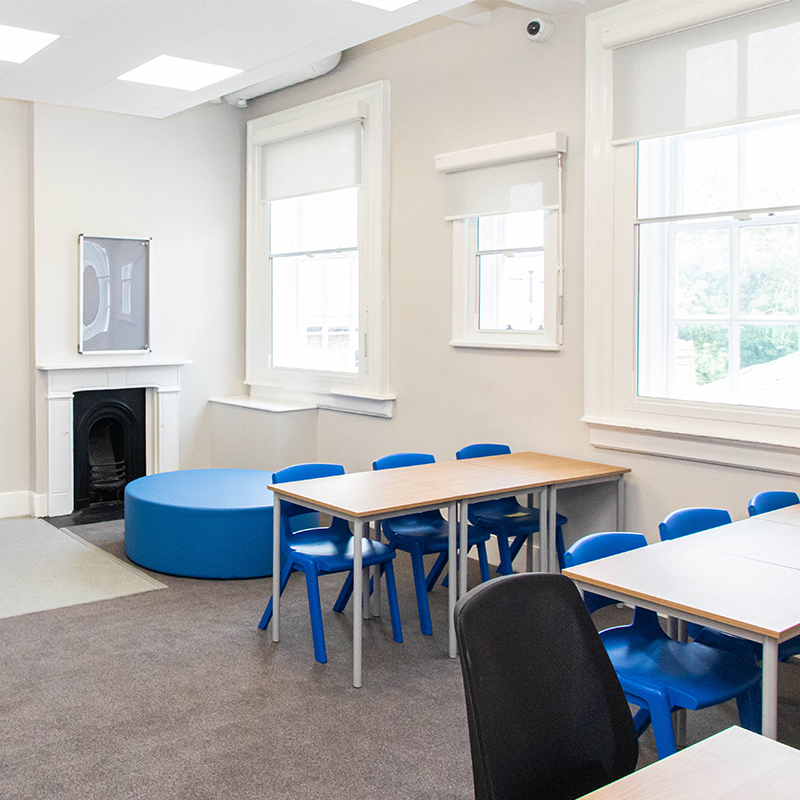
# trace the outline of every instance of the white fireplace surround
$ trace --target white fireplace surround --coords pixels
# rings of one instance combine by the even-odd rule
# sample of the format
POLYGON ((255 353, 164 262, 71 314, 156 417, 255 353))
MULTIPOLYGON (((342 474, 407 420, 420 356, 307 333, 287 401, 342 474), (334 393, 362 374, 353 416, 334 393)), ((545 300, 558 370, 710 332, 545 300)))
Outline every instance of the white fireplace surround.
POLYGON ((37 497, 36 516, 57 516, 69 514, 74 510, 73 483, 73 400, 75 391, 86 391, 131 388, 146 388, 146 415, 145 430, 147 474, 179 469, 179 366, 192 363, 183 359, 165 362, 117 365, 111 364, 92 364, 45 366, 36 367, 47 377, 47 447, 46 451, 47 471, 47 498, 37 497))

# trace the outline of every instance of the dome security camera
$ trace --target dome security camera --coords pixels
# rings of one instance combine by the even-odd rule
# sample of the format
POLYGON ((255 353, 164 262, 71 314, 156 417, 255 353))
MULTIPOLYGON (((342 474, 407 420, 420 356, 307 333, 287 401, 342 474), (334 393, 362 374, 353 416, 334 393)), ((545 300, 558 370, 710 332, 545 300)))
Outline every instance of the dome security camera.
POLYGON ((531 41, 538 42, 545 42, 552 38, 555 28, 552 22, 540 18, 532 20, 526 25, 526 34, 531 41))

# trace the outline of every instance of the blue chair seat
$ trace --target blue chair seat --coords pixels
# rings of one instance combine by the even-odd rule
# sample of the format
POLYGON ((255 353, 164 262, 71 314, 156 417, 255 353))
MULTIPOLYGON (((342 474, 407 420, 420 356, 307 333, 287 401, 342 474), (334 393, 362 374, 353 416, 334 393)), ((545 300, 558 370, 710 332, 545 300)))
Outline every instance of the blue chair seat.
MULTIPOLYGON (((282 594, 293 571, 300 570, 305 574, 315 659, 321 663, 327 663, 327 658, 320 598, 319 579, 320 574, 349 572, 333 610, 341 613, 352 591, 354 560, 354 538, 346 521, 335 517, 328 528, 317 527, 294 530, 293 522, 308 520, 308 509, 290 502, 281 502, 280 534, 281 549, 285 559, 279 582, 279 590, 282 594)), ((393 568, 394 546, 363 538, 361 548, 363 567, 380 565, 380 576, 385 576, 394 642, 402 643, 402 633, 393 568)), ((272 484, 328 477, 345 474, 342 465, 311 463, 288 467, 273 474, 272 484)), ((271 597, 259 623, 259 629, 265 630, 272 616, 273 602, 271 597)))
MULTIPOLYGON (((354 556, 354 538, 348 535, 344 540, 325 538, 319 534, 327 533, 328 528, 301 531, 295 534, 292 547, 296 560, 301 561, 304 557, 316 561, 321 572, 337 572, 351 570, 354 556)), ((393 548, 383 543, 363 538, 361 544, 363 567, 375 565, 393 557, 393 548)))

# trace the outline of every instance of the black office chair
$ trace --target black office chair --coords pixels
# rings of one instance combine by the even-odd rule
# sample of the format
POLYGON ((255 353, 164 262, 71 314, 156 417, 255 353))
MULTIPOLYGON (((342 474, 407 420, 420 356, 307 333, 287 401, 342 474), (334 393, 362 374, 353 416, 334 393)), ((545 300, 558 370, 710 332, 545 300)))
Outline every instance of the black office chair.
POLYGON ((476 800, 572 800, 635 771, 638 755, 638 742, 629 706, 601 640, 575 585, 562 575, 527 573, 498 578, 475 587, 461 598, 455 607, 455 625, 465 690, 476 800))

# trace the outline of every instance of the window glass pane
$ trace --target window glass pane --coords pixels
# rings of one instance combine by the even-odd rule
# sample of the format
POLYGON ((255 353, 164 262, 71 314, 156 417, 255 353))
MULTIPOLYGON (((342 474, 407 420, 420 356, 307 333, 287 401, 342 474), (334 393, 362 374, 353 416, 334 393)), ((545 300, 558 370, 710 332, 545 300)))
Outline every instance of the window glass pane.
POLYGON ((786 205, 800 205, 800 122, 789 124, 778 124, 749 131, 745 137, 746 154, 745 171, 746 196, 742 206, 749 208, 765 208, 786 205))
POLYGON ((479 329, 486 331, 512 330, 519 331, 536 331, 544 329, 544 253, 540 251, 532 253, 485 255, 479 257, 479 329))
POLYGON ((675 236, 675 267, 677 283, 676 312, 679 317, 697 317, 712 316, 728 313, 729 304, 730 254, 728 229, 678 231, 675 236))
POLYGON ((272 262, 273 324, 273 366, 278 367, 349 373, 358 373, 358 257, 356 251, 341 254, 273 257, 272 262))
POLYGON ((702 399, 712 402, 727 402, 729 365, 729 330, 727 326, 717 325, 679 325, 677 329, 677 339, 674 368, 677 387, 677 396, 692 399, 702 399), (703 397, 698 390, 701 386, 703 397))
POLYGON ((741 228, 739 236, 739 304, 741 314, 747 316, 781 316, 798 314, 798 293, 800 268, 798 224, 752 226, 741 228))
POLYGON ((686 140, 683 149, 683 188, 681 213, 688 214, 707 213, 738 208, 738 141, 736 135, 723 135, 686 140))
POLYGON ((544 211, 531 211, 479 217, 478 222, 478 251, 542 247, 544 234, 544 211))
POLYGON ((798 327, 793 325, 772 326, 762 325, 743 325, 740 329, 740 353, 739 400, 740 404, 777 408, 800 409, 800 357, 798 353, 798 327))
POLYGON ((272 254, 284 254, 357 247, 357 220, 358 188, 340 190, 270 202, 270 246, 272 254))

